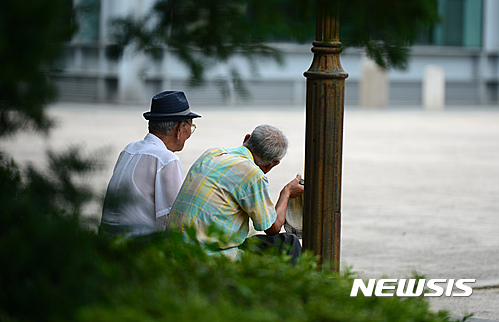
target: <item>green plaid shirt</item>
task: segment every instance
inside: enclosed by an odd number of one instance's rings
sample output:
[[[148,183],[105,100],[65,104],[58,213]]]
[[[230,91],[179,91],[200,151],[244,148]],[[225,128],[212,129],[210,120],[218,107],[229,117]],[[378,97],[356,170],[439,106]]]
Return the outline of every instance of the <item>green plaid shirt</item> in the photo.
[[[274,206],[270,198],[267,178],[261,170],[254,162],[253,156],[247,148],[242,146],[238,148],[230,149],[217,148],[208,150],[193,164],[173,205],[168,218],[167,227],[174,227],[183,231],[187,238],[186,228],[193,226],[196,230],[196,237],[199,241],[216,245],[216,251],[207,250],[211,255],[223,254],[235,259],[238,253],[238,246],[244,242],[249,232],[249,218],[251,218],[255,229],[261,231],[268,229],[275,221],[277,217]],[[211,236],[208,230],[209,226],[213,226],[218,230],[223,232],[223,236]]]

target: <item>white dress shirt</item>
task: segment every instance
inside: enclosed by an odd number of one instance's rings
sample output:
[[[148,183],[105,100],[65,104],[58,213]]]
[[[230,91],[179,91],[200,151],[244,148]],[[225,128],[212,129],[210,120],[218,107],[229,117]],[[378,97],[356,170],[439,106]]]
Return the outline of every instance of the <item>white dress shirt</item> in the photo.
[[[165,229],[166,218],[179,191],[183,180],[183,175],[180,161],[177,155],[167,149],[164,143],[155,135],[148,133],[143,140],[131,143],[125,147],[119,156],[107,189],[101,222],[101,230],[111,234],[124,234],[129,236],[149,234],[160,229]]]

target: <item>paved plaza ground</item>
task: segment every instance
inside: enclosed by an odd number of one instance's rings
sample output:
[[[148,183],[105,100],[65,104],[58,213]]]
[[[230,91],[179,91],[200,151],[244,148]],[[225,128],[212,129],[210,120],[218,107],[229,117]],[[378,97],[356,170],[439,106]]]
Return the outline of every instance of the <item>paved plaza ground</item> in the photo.
[[[350,266],[364,278],[411,278],[413,270],[429,278],[476,279],[473,295],[465,298],[449,297],[432,298],[430,303],[434,309],[448,309],[457,317],[473,311],[476,318],[499,320],[499,106],[479,107],[449,107],[442,111],[426,111],[421,108],[391,108],[383,110],[369,110],[346,106],[344,128],[342,212],[342,264]],[[149,106],[58,103],[47,109],[57,122],[57,126],[47,138],[32,134],[21,134],[11,139],[0,142],[0,149],[9,153],[20,163],[30,162],[38,166],[44,166],[46,149],[63,150],[73,145],[100,156],[103,169],[92,178],[92,185],[103,195],[119,152],[129,142],[143,139],[147,130],[147,122],[141,117]],[[304,151],[305,115],[303,107],[234,107],[197,107],[191,109],[204,117],[195,121],[198,128],[179,155],[186,173],[193,161],[206,149],[215,146],[235,147],[241,144],[245,134],[250,132],[256,125],[264,123],[276,125],[286,133],[290,141],[290,151],[281,164],[268,174],[272,196],[276,201],[280,188],[298,173],[304,173]],[[100,219],[100,205],[88,209],[88,215]]]

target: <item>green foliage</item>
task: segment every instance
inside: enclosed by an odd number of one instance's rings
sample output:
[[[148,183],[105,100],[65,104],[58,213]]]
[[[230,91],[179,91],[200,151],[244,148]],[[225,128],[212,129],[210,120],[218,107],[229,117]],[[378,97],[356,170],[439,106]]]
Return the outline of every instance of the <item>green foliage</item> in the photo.
[[[341,41],[347,46],[356,46],[365,48],[367,55],[383,68],[390,68],[403,69],[407,68],[409,53],[409,46],[413,44],[421,34],[439,21],[437,5],[437,0],[418,0],[402,1],[380,0],[352,0],[350,1],[340,1],[339,12],[341,23]]]
[[[44,113],[43,107],[55,97],[55,89],[45,74],[61,54],[63,41],[69,41],[75,29],[71,22],[72,0],[21,1],[15,0],[2,0],[0,16],[0,136],[11,135],[20,129],[24,130],[32,128],[45,131],[50,127],[51,123]]]
[[[315,258],[308,253],[303,254],[296,265],[290,265],[288,256],[272,254],[257,255],[248,251],[243,254],[241,261],[234,263],[224,257],[217,258],[206,255],[198,243],[185,243],[181,233],[172,231],[131,239],[108,239],[85,228],[79,216],[83,202],[74,196],[88,193],[71,178],[92,169],[70,151],[70,157],[53,156],[52,168],[42,175],[33,169],[22,171],[14,164],[0,159],[0,201],[2,205],[0,216],[0,319],[15,321],[31,320],[114,321],[145,321],[160,320],[183,321],[225,321],[229,320],[252,321],[272,321],[283,319],[296,321],[448,321],[447,312],[431,313],[425,298],[369,297],[349,297],[354,276],[347,268],[341,275],[318,270]]]
[[[0,158],[0,233],[0,260],[2,264],[0,270],[0,317],[5,316],[18,320],[48,320],[54,317],[62,318],[71,316],[78,307],[99,299],[101,295],[97,290],[102,279],[102,273],[97,258],[100,241],[93,233],[83,229],[79,219],[81,201],[78,196],[86,191],[73,184],[75,166],[66,162],[60,163],[60,158],[53,156],[54,166],[45,175],[32,168],[22,171],[13,163]]]
[[[263,10],[270,8],[269,3],[262,1],[235,0],[227,1],[209,0],[205,1],[187,0],[159,0],[155,4],[150,13],[143,17],[128,17],[114,20],[114,38],[117,44],[108,51],[109,57],[118,58],[122,54],[125,47],[133,44],[135,49],[149,54],[154,58],[161,58],[166,48],[188,67],[191,73],[191,85],[199,85],[203,81],[206,70],[218,63],[227,63],[233,56],[242,55],[250,65],[250,70],[257,72],[256,59],[268,59],[278,63],[282,63],[282,59],[277,50],[264,43],[274,29],[274,25],[285,26],[282,21],[269,19],[269,14]],[[248,95],[243,85],[237,65],[228,67],[231,80],[237,92],[242,96]],[[221,88],[227,88],[225,81],[221,81]]]
[[[300,41],[313,40],[315,33],[315,18],[317,10],[324,10],[325,4],[333,3],[332,10],[336,10],[341,22],[341,41],[347,46],[357,46],[365,48],[367,55],[384,68],[389,67],[403,69],[407,67],[409,52],[408,46],[412,45],[422,31],[438,21],[436,0],[418,0],[402,1],[380,0],[356,0],[346,1],[322,0],[318,1],[296,0],[237,0],[223,1],[211,0],[207,1],[185,0],[158,0],[149,14],[138,18],[130,17],[116,20],[114,24],[114,37],[117,43],[109,55],[113,57],[119,57],[125,47],[133,44],[137,50],[146,52],[157,58],[161,56],[166,48],[190,69],[192,77],[195,83],[203,80],[206,70],[216,63],[226,63],[237,54],[247,58],[253,70],[256,70],[255,59],[270,58],[281,63],[280,53],[274,48],[268,45],[269,41],[284,39]],[[235,65],[231,70],[235,84],[240,84],[240,78]]]

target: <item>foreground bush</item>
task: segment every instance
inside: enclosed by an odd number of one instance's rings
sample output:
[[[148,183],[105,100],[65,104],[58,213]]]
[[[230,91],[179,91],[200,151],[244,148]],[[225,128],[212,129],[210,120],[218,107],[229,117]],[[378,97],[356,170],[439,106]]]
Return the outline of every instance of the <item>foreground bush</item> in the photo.
[[[208,258],[198,247],[185,245],[178,233],[170,233],[165,236],[161,234],[141,240],[115,245],[115,254],[121,254],[114,258],[114,288],[107,302],[94,304],[79,311],[78,318],[85,321],[124,320],[219,321],[276,321],[280,320],[301,321],[449,321],[444,313],[436,314],[429,311],[428,303],[422,298],[381,298],[349,297],[352,284],[351,276],[316,271],[314,259],[307,254],[294,266],[289,265],[283,256],[246,254],[240,262],[233,263],[223,258]]]
[[[313,257],[306,253],[295,266],[289,265],[285,256],[245,254],[240,262],[234,263],[224,258],[207,257],[198,245],[186,245],[178,232],[160,233],[132,240],[106,239],[84,228],[78,216],[83,201],[75,196],[87,196],[73,183],[71,174],[88,170],[84,163],[73,162],[78,158],[54,158],[62,162],[52,162],[52,172],[42,175],[31,169],[22,177],[19,169],[13,164],[0,160],[0,200],[1,204],[0,223],[0,260],[1,264],[0,285],[0,321],[17,321],[72,320],[79,321],[145,321],[160,320],[183,321],[275,321],[279,320],[302,321],[449,321],[446,312],[432,313],[425,298],[369,297],[349,298],[353,278],[347,270],[340,275],[318,271]]]

